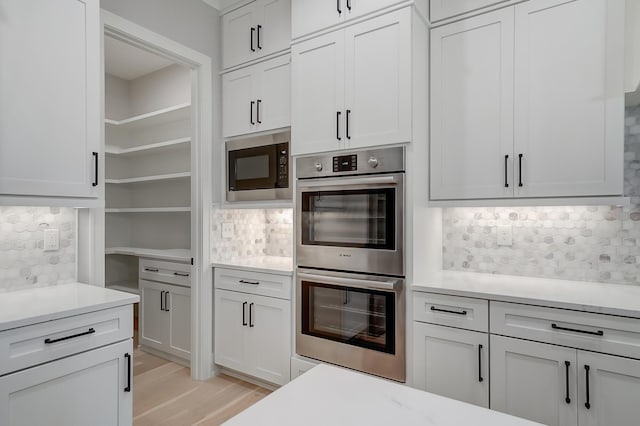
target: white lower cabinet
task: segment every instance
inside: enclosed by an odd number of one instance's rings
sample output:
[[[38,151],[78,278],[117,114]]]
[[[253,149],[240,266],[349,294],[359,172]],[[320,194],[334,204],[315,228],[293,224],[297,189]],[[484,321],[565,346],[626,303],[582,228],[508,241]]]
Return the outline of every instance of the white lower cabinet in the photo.
[[[418,388],[433,393],[488,408],[489,404],[489,338],[487,333],[483,333],[424,323],[414,322],[414,348],[415,352],[414,377],[414,385]]]
[[[64,426],[123,426],[132,424],[131,359],[132,349],[132,339],[121,342],[0,377],[0,424],[8,426],[37,426],[41,425]]]
[[[141,327],[140,342],[142,346],[146,346],[185,359],[190,359],[191,343],[190,329],[191,315],[190,288],[144,280],[140,280],[139,286],[141,295]]]

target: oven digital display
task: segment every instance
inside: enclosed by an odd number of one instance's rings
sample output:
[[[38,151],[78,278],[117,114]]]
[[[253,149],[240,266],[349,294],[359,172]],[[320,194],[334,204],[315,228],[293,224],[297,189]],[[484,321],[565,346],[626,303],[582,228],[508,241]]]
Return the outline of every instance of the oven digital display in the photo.
[[[339,156],[333,157],[333,172],[357,171],[357,155],[347,155],[345,156]]]

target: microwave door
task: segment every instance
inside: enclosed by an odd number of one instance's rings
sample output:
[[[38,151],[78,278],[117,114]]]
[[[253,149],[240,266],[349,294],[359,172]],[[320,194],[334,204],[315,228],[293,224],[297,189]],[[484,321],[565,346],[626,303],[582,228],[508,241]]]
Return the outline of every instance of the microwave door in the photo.
[[[274,188],[277,180],[277,151],[275,146],[271,145],[264,147],[259,147],[230,151],[229,154],[229,191],[239,191]]]

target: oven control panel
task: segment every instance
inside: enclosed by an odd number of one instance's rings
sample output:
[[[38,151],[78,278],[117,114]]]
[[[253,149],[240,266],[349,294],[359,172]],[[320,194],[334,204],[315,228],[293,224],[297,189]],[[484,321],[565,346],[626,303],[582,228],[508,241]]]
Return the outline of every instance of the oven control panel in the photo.
[[[358,156],[354,154],[353,155],[337,156],[333,158],[333,172],[358,171]]]

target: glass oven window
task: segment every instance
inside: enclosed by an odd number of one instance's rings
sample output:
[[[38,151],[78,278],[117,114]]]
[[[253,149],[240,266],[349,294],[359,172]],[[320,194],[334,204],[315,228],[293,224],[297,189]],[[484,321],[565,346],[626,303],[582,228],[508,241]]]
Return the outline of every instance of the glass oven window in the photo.
[[[395,354],[395,293],[339,286],[302,281],[302,333],[304,334],[391,354]]]
[[[382,188],[378,189],[352,190],[302,192],[302,226],[301,233],[303,245],[314,245],[391,250],[395,250],[395,209],[396,193],[394,188]]]

